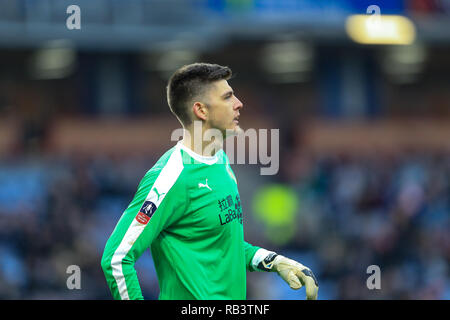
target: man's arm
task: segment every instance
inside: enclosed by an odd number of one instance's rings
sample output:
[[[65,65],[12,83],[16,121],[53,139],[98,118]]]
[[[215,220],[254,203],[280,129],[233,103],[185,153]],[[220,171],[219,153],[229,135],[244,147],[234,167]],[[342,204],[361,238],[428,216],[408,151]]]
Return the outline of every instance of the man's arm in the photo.
[[[298,262],[285,257],[274,252],[245,243],[246,251],[247,269],[251,271],[256,271],[277,272],[278,274],[292,289],[297,290],[305,285],[307,298],[309,300],[316,300],[319,286],[317,280],[311,270],[307,267]]]
[[[246,262],[246,267],[248,271],[252,272],[256,270],[253,265],[252,262],[256,252],[261,248],[248,243],[249,242],[244,241],[245,256]]]
[[[102,256],[101,265],[105,275],[106,280],[114,299],[143,299],[134,264],[151,243],[150,228],[146,230],[145,226],[136,221],[137,211],[129,209],[125,211],[107,242]]]
[[[107,282],[114,299],[132,300],[137,299],[143,299],[134,264],[142,254],[163,229],[171,225],[184,212],[186,204],[185,194],[186,190],[178,178],[183,168],[167,164],[158,175],[150,171],[141,182],[133,200],[123,214],[106,244],[101,263]]]

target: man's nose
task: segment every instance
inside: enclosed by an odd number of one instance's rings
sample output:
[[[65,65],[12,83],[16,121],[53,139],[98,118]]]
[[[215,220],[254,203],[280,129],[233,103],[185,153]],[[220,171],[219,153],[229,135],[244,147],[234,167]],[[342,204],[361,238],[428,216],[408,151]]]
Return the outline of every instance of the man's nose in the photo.
[[[244,108],[243,107],[243,103],[237,98],[236,97],[236,101],[235,108],[236,110]]]

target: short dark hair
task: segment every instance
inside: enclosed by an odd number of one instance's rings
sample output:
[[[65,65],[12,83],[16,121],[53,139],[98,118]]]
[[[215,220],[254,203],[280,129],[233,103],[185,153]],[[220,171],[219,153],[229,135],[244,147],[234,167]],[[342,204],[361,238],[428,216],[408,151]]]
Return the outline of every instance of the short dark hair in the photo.
[[[205,88],[211,83],[220,80],[227,80],[231,78],[232,72],[229,67],[216,64],[202,63],[192,63],[194,64],[185,65],[174,72],[174,74],[169,79],[167,87],[167,99],[170,110],[179,120],[184,125],[189,125],[191,122],[188,111],[188,105],[192,100],[195,97],[203,93]]]

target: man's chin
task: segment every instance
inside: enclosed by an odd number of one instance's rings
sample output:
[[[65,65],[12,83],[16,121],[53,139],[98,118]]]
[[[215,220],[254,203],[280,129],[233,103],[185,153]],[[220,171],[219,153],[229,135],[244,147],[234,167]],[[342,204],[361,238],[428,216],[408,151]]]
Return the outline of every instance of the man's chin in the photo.
[[[226,137],[229,137],[236,136],[244,132],[244,130],[238,125],[235,126],[235,127],[231,129],[227,129],[226,132]]]

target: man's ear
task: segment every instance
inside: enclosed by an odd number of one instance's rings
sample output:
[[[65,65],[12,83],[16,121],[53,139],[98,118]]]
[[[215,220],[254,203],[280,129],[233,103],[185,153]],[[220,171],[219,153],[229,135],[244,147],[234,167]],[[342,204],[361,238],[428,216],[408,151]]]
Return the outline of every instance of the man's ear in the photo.
[[[193,111],[195,117],[200,120],[206,120],[208,116],[208,110],[207,106],[203,103],[199,102],[195,102],[192,107],[192,111]]]

